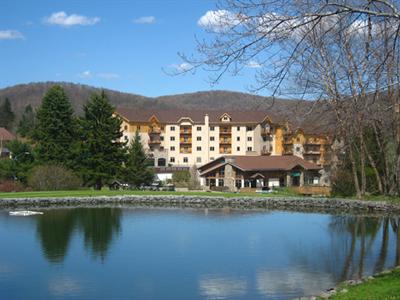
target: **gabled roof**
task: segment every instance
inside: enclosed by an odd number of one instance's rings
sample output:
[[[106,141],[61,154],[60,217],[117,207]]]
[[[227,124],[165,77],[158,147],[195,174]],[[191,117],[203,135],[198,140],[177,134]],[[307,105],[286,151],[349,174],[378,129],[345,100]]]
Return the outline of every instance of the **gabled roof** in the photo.
[[[15,136],[9,131],[5,128],[1,127],[0,128],[0,140],[4,141],[8,141],[16,139],[15,138]]]
[[[289,171],[294,169],[298,167],[302,168],[306,170],[319,170],[322,168],[317,165],[313,163],[307,161],[297,156],[292,156],[286,155],[284,156],[224,156],[219,158],[215,161],[213,161],[200,167],[199,166],[199,171],[203,174],[227,164],[229,164],[243,171],[253,171],[257,172],[264,171]]]
[[[205,115],[209,115],[209,123],[221,123],[221,116],[228,115],[231,119],[231,123],[253,123],[255,124],[262,123],[267,117],[275,123],[280,123],[282,120],[276,116],[274,116],[267,112],[259,111],[240,111],[200,110],[147,110],[117,107],[116,113],[128,121],[134,122],[147,123],[154,114],[161,123],[178,123],[181,118],[190,118],[195,123],[204,123]]]

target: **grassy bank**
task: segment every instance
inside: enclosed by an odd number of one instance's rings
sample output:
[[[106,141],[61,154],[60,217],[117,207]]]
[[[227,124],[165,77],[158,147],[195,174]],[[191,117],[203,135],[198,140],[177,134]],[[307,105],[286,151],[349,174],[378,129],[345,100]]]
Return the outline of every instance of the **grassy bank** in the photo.
[[[358,285],[353,286],[345,285],[340,286],[337,294],[328,299],[340,300],[361,299],[400,299],[400,267],[387,274],[383,274],[377,275],[374,279],[365,281]],[[343,290],[348,290],[344,294]]]
[[[218,192],[212,192],[192,191],[184,192],[150,191],[126,190],[121,190],[113,191],[106,189],[99,191],[88,189],[82,189],[84,190],[60,191],[40,191],[18,192],[0,193],[0,198],[22,198],[55,197],[84,197],[107,196],[134,195],[157,195],[155,196],[164,195],[176,195],[199,196],[205,196],[226,197],[228,198],[241,196],[260,197],[266,197],[293,196],[293,194],[285,190],[280,191],[276,193],[267,194],[251,193],[240,193]]]

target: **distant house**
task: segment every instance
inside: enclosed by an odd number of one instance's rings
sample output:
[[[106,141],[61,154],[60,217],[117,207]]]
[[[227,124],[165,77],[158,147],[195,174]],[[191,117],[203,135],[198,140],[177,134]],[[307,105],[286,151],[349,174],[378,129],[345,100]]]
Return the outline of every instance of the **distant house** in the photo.
[[[320,171],[322,168],[316,164],[295,156],[284,155],[286,156],[223,156],[198,168],[200,175],[202,185],[212,189],[219,187],[225,187],[226,190],[235,191],[242,189],[254,189],[266,187],[302,187],[308,185],[320,185]]]
[[[2,127],[0,127],[0,157],[3,158],[9,158],[11,154],[8,148],[6,148],[6,144],[10,141],[15,139],[16,138],[11,132],[6,129]]]

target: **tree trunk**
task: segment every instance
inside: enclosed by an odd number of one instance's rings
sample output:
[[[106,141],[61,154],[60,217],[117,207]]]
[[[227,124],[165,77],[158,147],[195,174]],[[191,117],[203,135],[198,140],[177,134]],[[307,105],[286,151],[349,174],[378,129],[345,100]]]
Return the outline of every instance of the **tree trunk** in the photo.
[[[362,197],[361,194],[359,182],[358,177],[356,164],[353,151],[351,144],[349,144],[349,152],[351,163],[353,176],[355,189],[356,189],[356,195],[359,199]]]

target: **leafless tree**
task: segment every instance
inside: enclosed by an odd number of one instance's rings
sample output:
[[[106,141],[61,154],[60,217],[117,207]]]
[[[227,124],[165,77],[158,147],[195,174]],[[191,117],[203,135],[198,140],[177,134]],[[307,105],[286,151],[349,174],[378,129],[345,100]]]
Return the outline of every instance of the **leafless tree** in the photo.
[[[213,74],[212,81],[217,81],[227,72],[237,74],[247,67],[257,65],[258,70],[253,90],[270,89],[272,96],[288,94],[295,97],[324,101],[336,118],[336,133],[345,143],[345,148],[351,160],[355,187],[358,197],[363,197],[367,191],[366,166],[373,168],[379,192],[389,194],[400,194],[400,135],[399,64],[400,1],[377,0],[223,0],[218,3],[215,11],[209,12],[199,21],[212,38],[198,41],[197,53],[192,56],[180,55],[188,67],[181,72],[187,72],[197,68],[204,68]],[[372,129],[382,161],[369,149],[365,131]]]

